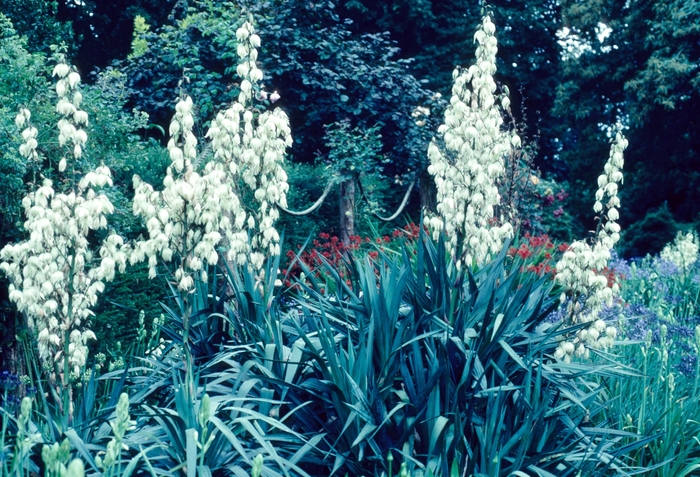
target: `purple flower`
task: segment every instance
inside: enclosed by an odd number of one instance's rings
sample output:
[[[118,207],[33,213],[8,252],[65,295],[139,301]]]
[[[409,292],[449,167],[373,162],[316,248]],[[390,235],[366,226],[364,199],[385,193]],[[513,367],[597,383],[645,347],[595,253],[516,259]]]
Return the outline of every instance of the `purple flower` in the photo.
[[[682,374],[686,376],[692,375],[696,372],[696,368],[697,356],[693,354],[686,354],[682,356],[680,361],[675,368]]]
[[[613,271],[619,276],[626,279],[632,277],[632,270],[628,262],[624,258],[620,257],[615,250],[611,250],[611,257],[608,263],[608,267]]]
[[[623,334],[627,339],[635,341],[642,341],[646,339],[648,331],[652,330],[652,341],[658,343],[660,339],[659,332],[661,324],[658,315],[641,304],[633,304],[626,308],[624,313],[626,322],[622,331]]]
[[[5,389],[9,390],[11,389],[15,389],[19,386],[20,382],[18,376],[5,370],[0,373],[0,389]]]
[[[678,267],[674,263],[669,260],[659,258],[654,261],[654,265],[658,272],[661,277],[672,277],[678,275],[679,271]]]

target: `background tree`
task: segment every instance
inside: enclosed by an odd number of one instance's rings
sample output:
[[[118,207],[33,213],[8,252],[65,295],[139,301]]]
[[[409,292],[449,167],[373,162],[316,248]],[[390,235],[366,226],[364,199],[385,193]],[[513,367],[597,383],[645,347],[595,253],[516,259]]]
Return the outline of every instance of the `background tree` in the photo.
[[[600,144],[608,132],[598,125],[619,122],[629,127],[628,180],[622,193],[623,210],[621,214],[623,229],[643,220],[647,214],[656,212],[665,202],[674,219],[683,223],[698,220],[700,192],[699,139],[696,114],[700,83],[697,66],[700,59],[699,33],[700,7],[692,1],[562,2],[562,16],[579,46],[562,62],[563,68],[561,83],[557,90],[555,113],[563,119],[560,136],[568,151],[561,156],[569,166],[573,193],[578,198],[590,192],[579,180],[589,182],[596,167],[591,167],[590,157],[598,156],[594,143]],[[655,233],[652,229],[635,227],[635,237],[626,237],[622,244],[636,242],[628,249],[635,254],[658,251],[658,243],[652,248],[638,248],[639,243],[653,244],[651,240],[640,240],[639,234]]]
[[[452,72],[456,66],[470,64],[473,47],[472,32],[480,22],[486,7],[498,28],[499,53],[497,81],[510,87],[514,118],[525,125],[524,135],[540,144],[536,164],[546,172],[557,172],[563,168],[557,154],[560,146],[550,131],[553,123],[550,112],[553,105],[553,93],[558,81],[560,61],[556,33],[561,27],[560,3],[554,1],[534,2],[523,0],[496,0],[485,5],[464,0],[450,0],[444,1],[422,0],[401,1],[395,0],[343,0],[341,4],[341,12],[353,20],[352,32],[390,32],[404,58],[412,58],[411,71],[418,78],[427,82],[428,87],[445,95],[449,93],[452,82]]]
[[[405,182],[404,187],[425,168],[425,153],[430,136],[432,116],[418,117],[414,114],[417,106],[429,106],[438,100],[410,73],[410,61],[397,59],[398,50],[386,34],[354,35],[329,2],[311,3],[293,0],[250,4],[247,9],[253,13],[262,39],[262,68],[271,79],[265,81],[267,90],[277,92],[268,99],[281,98],[279,104],[290,113],[294,144],[290,152],[291,159],[298,163],[327,165],[343,153],[331,151],[334,146],[323,133],[325,127],[342,124],[367,131],[377,124],[380,145],[371,161],[385,160],[381,170],[388,183]],[[238,84],[234,77],[236,61],[234,31],[242,19],[242,7],[229,2],[219,3],[200,2],[185,9],[175,9],[168,25],[137,32],[138,54],[133,53],[123,64],[130,86],[134,90],[133,103],[150,114],[150,118],[162,126],[168,117],[170,104],[184,75],[182,86],[196,99],[203,127],[211,118],[211,113],[233,99],[238,93]],[[402,200],[399,194],[383,206],[389,211]]]
[[[376,0],[343,0],[337,4],[283,0],[244,2],[125,0],[110,2],[63,0],[0,0],[0,8],[14,21],[20,36],[26,36],[29,50],[48,52],[51,44],[66,42],[87,82],[98,80],[85,74],[129,56],[136,14],[151,28],[139,34],[148,46],[121,65],[134,98],[128,104],[148,112],[152,123],[167,126],[167,107],[175,100],[177,84],[184,75],[190,80],[189,89],[198,99],[203,116],[229,101],[238,88],[231,72],[233,50],[231,32],[245,6],[254,11],[270,55],[264,67],[273,77],[271,90],[278,89],[283,107],[290,111],[295,141],[291,157],[308,165],[329,154],[321,126],[349,120],[353,127],[367,128],[381,123],[382,154],[389,159],[383,174],[389,179],[405,179],[420,169],[420,153],[434,131],[429,121],[442,113],[430,103],[430,90],[448,93],[453,66],[468,64],[472,32],[482,13],[482,5],[464,0]],[[696,109],[698,81],[698,6],[688,0],[622,2],[497,0],[489,7],[499,32],[498,82],[510,86],[514,119],[523,124],[524,144],[536,143],[534,161],[547,178],[571,182],[570,210],[581,232],[594,228],[587,220],[585,196],[590,193],[599,165],[589,158],[606,156],[603,146],[608,134],[599,125],[620,122],[629,128],[628,183],[623,194],[622,229],[632,226],[666,202],[674,219],[682,224],[698,220],[700,187],[697,159]],[[415,105],[430,106],[432,116],[419,119],[409,116]],[[416,197],[407,209],[417,213],[419,204]],[[566,26],[571,33],[568,38],[560,36]],[[422,130],[414,123],[426,120]],[[299,192],[313,196],[310,188]],[[664,169],[664,180],[655,180]]]
[[[26,37],[28,51],[50,53],[50,45],[64,43],[68,45],[70,53],[75,54],[78,45],[76,36],[69,21],[60,21],[58,17],[59,2],[55,0],[0,0],[0,10],[13,24],[15,30],[22,36]]]

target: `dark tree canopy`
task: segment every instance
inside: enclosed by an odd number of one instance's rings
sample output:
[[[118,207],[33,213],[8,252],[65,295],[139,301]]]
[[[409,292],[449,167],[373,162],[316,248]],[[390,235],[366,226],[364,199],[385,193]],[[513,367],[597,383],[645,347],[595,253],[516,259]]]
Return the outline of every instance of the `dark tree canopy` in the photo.
[[[267,88],[280,92],[282,107],[289,112],[296,142],[291,153],[295,161],[313,162],[319,154],[327,154],[323,127],[344,121],[361,128],[380,127],[386,175],[410,175],[425,168],[424,148],[441,119],[439,103],[432,102],[434,90],[449,99],[453,67],[473,62],[473,31],[483,13],[491,13],[498,29],[499,52],[497,80],[510,89],[513,114],[525,138],[534,148],[536,165],[551,178],[568,184],[573,215],[579,224],[578,234],[592,227],[591,199],[599,172],[607,156],[610,127],[623,126],[629,139],[621,221],[629,227],[666,203],[671,216],[682,224],[700,220],[700,172],[697,115],[700,81],[700,7],[692,0],[608,0],[558,1],[494,0],[490,5],[464,0],[342,0],[335,4],[328,1],[276,0],[261,2],[225,2],[177,0],[0,0],[0,7],[27,42],[28,50],[50,53],[50,45],[64,42],[86,81],[95,81],[87,73],[120,62],[117,69],[127,74],[129,105],[148,112],[152,123],[166,127],[181,79],[188,79],[187,90],[196,97],[203,126],[214,111],[237,95],[234,27],[251,11],[263,39],[262,65],[267,75]],[[146,51],[131,56],[135,16],[143,17],[150,31],[140,33]],[[411,114],[416,106],[429,106],[433,115],[419,128]]]
[[[147,18],[150,24],[160,25],[165,21],[173,8],[178,3],[174,0],[112,0],[108,1],[96,0],[57,0],[57,19],[62,22],[70,22],[79,41],[75,63],[83,73],[87,74],[97,67],[102,69],[116,59],[125,58],[130,51],[135,15],[141,15]]]
[[[562,12],[565,24],[578,34],[583,42],[593,47],[576,57],[571,57],[564,61],[556,99],[555,114],[562,119],[559,127],[566,150],[562,157],[569,166],[574,193],[581,197],[590,197],[598,164],[602,164],[606,131],[603,125],[613,125],[618,122],[626,126],[630,147],[626,155],[626,183],[621,189],[623,203],[622,222],[629,227],[666,203],[674,219],[685,223],[697,221],[700,210],[700,140],[696,113],[700,100],[698,63],[700,59],[700,7],[692,1],[671,1],[562,2]],[[610,34],[602,43],[596,37],[596,29],[601,21],[611,29]]]

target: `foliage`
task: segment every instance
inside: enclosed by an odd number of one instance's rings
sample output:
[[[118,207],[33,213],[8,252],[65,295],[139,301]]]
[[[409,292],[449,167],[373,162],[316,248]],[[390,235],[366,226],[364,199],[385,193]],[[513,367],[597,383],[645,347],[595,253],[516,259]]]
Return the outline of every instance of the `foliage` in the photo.
[[[624,231],[621,242],[620,250],[620,254],[628,258],[637,257],[641,257],[648,253],[656,253],[660,252],[664,245],[670,242],[675,236],[679,228],[666,202],[661,207],[647,212],[643,219],[631,225]]]
[[[0,10],[12,23],[20,36],[25,38],[29,50],[33,52],[41,52],[48,55],[51,50],[51,45],[66,44],[72,54],[76,52],[78,44],[70,22],[60,20],[58,14],[59,4],[58,0],[1,0],[0,5]]]
[[[262,66],[271,73],[273,88],[280,92],[283,106],[289,109],[296,140],[292,152],[293,160],[308,161],[318,149],[325,152],[328,148],[315,133],[320,126],[349,121],[351,126],[366,130],[380,123],[383,146],[382,152],[392,164],[384,170],[387,176],[392,177],[397,174],[411,176],[425,167],[424,150],[429,138],[423,133],[412,114],[416,107],[428,102],[431,95],[410,72],[410,61],[397,58],[398,50],[385,34],[352,35],[347,21],[342,21],[333,3],[326,1],[310,3],[299,0],[256,2],[249,7],[258,14],[257,19],[260,30],[270,52]]]
[[[680,0],[670,2],[660,1],[562,2],[563,19],[584,49],[562,62],[562,75],[558,86],[555,113],[562,118],[559,139],[568,146],[561,156],[568,165],[572,196],[577,203],[590,192],[592,177],[590,157],[598,154],[596,144],[609,132],[598,125],[619,122],[630,129],[626,134],[632,145],[628,154],[628,169],[631,173],[622,197],[627,209],[624,225],[642,221],[647,213],[662,206],[666,202],[675,221],[692,222],[698,214],[697,132],[693,125],[698,96],[697,65],[698,54],[697,31],[698,5],[693,1]],[[608,35],[602,42],[596,37],[603,21]],[[659,249],[641,248],[634,254],[640,256]],[[645,240],[639,246],[654,245]],[[663,171],[663,180],[659,180],[659,171]],[[574,215],[583,216],[577,209]]]
[[[230,2],[201,2],[183,9],[177,8],[171,14],[169,21],[161,26],[150,29],[143,27],[134,31],[133,44],[135,48],[119,68],[127,76],[127,84],[133,94],[131,100],[136,107],[148,113],[153,122],[165,128],[169,123],[172,104],[179,95],[180,84],[186,88],[187,93],[197,99],[197,114],[204,122],[196,127],[201,128],[213,118],[214,113],[225,108],[238,94],[238,88],[234,87],[232,75],[239,61],[235,52],[237,42],[235,32],[242,22],[239,9]]]
[[[587,437],[581,441],[574,434],[583,430],[573,423],[585,413],[577,414],[575,401],[591,407],[596,393],[585,395],[576,387],[576,373],[606,373],[605,368],[572,367],[547,361],[563,331],[543,322],[554,299],[549,293],[553,282],[526,271],[519,259],[505,269],[505,253],[473,276],[455,272],[444,253],[444,244],[432,244],[423,235],[415,264],[408,253],[391,260],[385,255],[350,262],[349,284],[329,263],[322,274],[333,277],[335,286],[327,288],[308,271],[299,296],[279,322],[263,323],[244,313],[236,316],[242,334],[244,329],[261,348],[251,357],[276,395],[298,410],[292,418],[296,426],[312,436],[324,431],[317,447],[335,457],[326,464],[332,472],[374,473],[389,472],[392,464],[383,457],[394,451],[409,461],[408,468],[448,475],[451,464],[466,469],[467,474],[507,475],[515,471],[555,470],[558,465],[586,468],[593,476],[595,463],[562,458],[579,445],[591,445],[589,451],[606,453]],[[269,329],[273,336],[259,336]]]
[[[352,128],[348,120],[326,126],[326,145],[329,150],[327,162],[327,167],[340,175],[360,177],[381,171],[381,162],[386,162],[381,155],[381,136],[378,125],[366,129]]]
[[[618,257],[611,262],[611,268],[621,278],[621,303],[607,310],[607,319],[617,323],[621,335],[613,357],[620,363],[642,374],[638,377],[604,380],[604,398],[608,398],[609,406],[601,414],[600,419],[650,440],[649,444],[634,451],[625,459],[629,465],[648,470],[646,475],[682,476],[693,475],[700,467],[700,446],[695,438],[698,432],[698,386],[700,375],[698,356],[700,333],[698,311],[699,288],[698,283],[699,263],[695,260],[687,267],[681,267],[659,256],[649,257],[630,263]],[[667,246],[667,251],[680,244],[680,240]]]
[[[166,21],[173,7],[172,2],[157,0],[117,0],[106,2],[95,0],[56,0],[58,7],[57,17],[61,21],[69,22],[75,35],[79,39],[77,53],[73,59],[79,70],[85,74],[108,66],[115,60],[125,58],[129,52],[133,29],[134,18],[139,15],[145,18],[149,24],[159,26]]]

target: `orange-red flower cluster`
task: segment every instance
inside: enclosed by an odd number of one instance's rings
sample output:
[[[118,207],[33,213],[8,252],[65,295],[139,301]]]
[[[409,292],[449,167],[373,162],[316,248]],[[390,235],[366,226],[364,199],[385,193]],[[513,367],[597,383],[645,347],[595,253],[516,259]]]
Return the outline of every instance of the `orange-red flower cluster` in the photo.
[[[354,235],[350,237],[349,245],[344,244],[338,237],[325,232],[319,233],[318,238],[311,241],[311,247],[299,252],[302,246],[297,246],[297,252],[290,250],[286,253],[288,264],[293,264],[290,270],[286,269],[280,270],[284,276],[299,276],[302,270],[299,261],[306,265],[317,277],[321,278],[324,261],[328,263],[336,269],[342,278],[346,279],[346,283],[350,285],[350,280],[346,278],[347,274],[344,257],[349,253],[359,250],[364,246],[368,247],[367,255],[374,260],[378,258],[380,249],[391,248],[393,244],[403,240],[414,241],[419,237],[420,231],[419,226],[410,222],[406,227],[394,230],[391,234],[378,237],[373,240],[371,238]],[[291,286],[291,280],[285,280],[285,286]],[[295,259],[299,260],[293,263]]]
[[[508,256],[512,258],[518,258],[524,261],[523,269],[534,272],[539,275],[548,274],[553,278],[556,271],[554,267],[554,256],[562,253],[567,250],[569,244],[563,243],[556,245],[552,242],[548,235],[531,235],[527,233],[521,238],[521,243],[517,246],[509,247]]]

